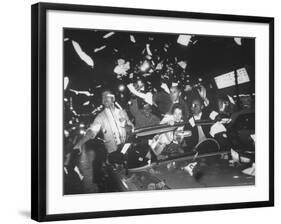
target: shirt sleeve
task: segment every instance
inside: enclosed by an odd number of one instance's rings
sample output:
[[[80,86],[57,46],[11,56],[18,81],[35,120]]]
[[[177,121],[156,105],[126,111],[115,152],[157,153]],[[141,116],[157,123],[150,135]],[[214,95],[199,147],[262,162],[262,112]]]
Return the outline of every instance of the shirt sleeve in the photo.
[[[89,130],[93,133],[92,134],[91,138],[93,138],[98,134],[101,129],[102,125],[102,121],[99,116],[98,116],[90,126],[88,129]]]
[[[139,97],[145,100],[145,102],[146,102],[151,105],[153,104],[152,95],[153,94],[149,92],[147,93],[142,93],[136,90],[134,86],[132,85],[134,84],[128,84],[127,87],[130,91],[130,92]]]

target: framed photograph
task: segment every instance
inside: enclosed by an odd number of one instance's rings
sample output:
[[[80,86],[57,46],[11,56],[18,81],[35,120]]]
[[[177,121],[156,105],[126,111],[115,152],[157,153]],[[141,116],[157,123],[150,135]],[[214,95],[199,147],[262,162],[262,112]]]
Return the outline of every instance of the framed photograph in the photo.
[[[274,206],[274,18],[141,9],[45,3],[39,3],[32,6],[32,220],[45,221],[154,214]]]

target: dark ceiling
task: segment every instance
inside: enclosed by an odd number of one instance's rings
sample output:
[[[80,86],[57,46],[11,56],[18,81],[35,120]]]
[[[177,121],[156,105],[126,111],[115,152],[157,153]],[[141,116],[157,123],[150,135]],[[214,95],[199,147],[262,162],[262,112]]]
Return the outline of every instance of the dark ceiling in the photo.
[[[148,43],[152,54],[152,60],[156,65],[160,60],[172,67],[182,60],[187,61],[187,66],[185,70],[181,71],[184,76],[189,75],[188,81],[192,82],[200,77],[207,82],[212,82],[214,76],[220,75],[242,67],[246,67],[252,84],[256,78],[254,77],[255,43],[254,38],[242,38],[242,45],[238,45],[232,37],[192,35],[191,41],[188,46],[184,46],[177,43],[178,34],[131,32],[116,32],[111,36],[107,38],[102,38],[107,34],[113,31],[103,30],[72,29],[64,28],[64,76],[69,77],[69,88],[82,91],[89,91],[96,94],[100,85],[107,88],[116,89],[119,84],[128,82],[128,80],[121,80],[116,78],[117,76],[113,71],[117,64],[117,60],[122,58],[130,62],[130,69],[127,74],[137,72],[138,66],[148,53],[145,50]],[[73,104],[78,105],[90,99],[91,104],[85,107],[80,108],[80,112],[88,112],[101,102],[95,97],[89,97],[81,95],[73,98]],[[74,49],[72,41],[77,42],[85,53],[91,57],[94,62],[94,69],[87,65],[79,56]],[[97,52],[93,50],[102,46],[107,47]],[[135,42],[130,41],[130,35],[134,36]],[[249,84],[245,86],[249,90]],[[152,77],[157,75],[151,73]],[[164,70],[159,72],[164,74]],[[254,89],[250,91],[254,92]],[[94,95],[99,96],[99,94]]]
[[[249,68],[254,68],[254,39],[243,38],[241,47],[234,42],[233,37],[210,36],[194,35],[192,41],[188,46],[184,46],[177,43],[178,34],[174,34],[131,32],[116,32],[111,36],[105,39],[103,36],[111,31],[98,30],[76,29],[64,29],[64,38],[68,38],[64,43],[64,75],[70,77],[70,87],[81,90],[86,90],[100,84],[107,82],[114,82],[116,75],[113,71],[116,64],[117,59],[122,58],[131,63],[131,69],[139,63],[145,56],[144,50],[147,44],[150,44],[150,49],[152,53],[152,59],[156,62],[164,59],[173,63],[176,57],[177,62],[183,60],[187,61],[187,67],[186,71],[192,78],[197,77],[208,78],[228,72],[234,69],[246,66]],[[84,52],[92,58],[95,64],[93,69],[80,59],[73,47],[71,40],[78,42]],[[93,50],[102,46],[106,46],[106,48],[97,52]],[[254,81],[254,73],[249,71],[250,79]],[[136,43],[133,43],[130,39],[130,34],[134,36]],[[168,45],[167,52],[163,48]]]

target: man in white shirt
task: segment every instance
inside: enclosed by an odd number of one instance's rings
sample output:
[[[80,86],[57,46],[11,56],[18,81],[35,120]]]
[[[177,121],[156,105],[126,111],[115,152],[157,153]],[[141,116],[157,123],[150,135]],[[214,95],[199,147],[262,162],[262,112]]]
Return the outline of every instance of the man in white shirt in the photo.
[[[121,108],[115,107],[115,96],[109,91],[104,91],[102,94],[102,103],[104,108],[96,117],[93,122],[88,129],[85,136],[77,142],[73,149],[82,152],[82,148],[85,143],[91,139],[94,139],[101,131],[103,135],[104,148],[95,148],[95,158],[92,164],[93,166],[93,182],[97,184],[100,192],[106,191],[103,174],[102,167],[105,161],[107,160],[110,162],[115,163],[116,162],[111,160],[116,156],[118,161],[118,155],[120,155],[117,150],[122,148],[120,147],[124,145],[127,137],[127,129],[129,125],[133,129],[134,127],[128,118],[126,111]],[[105,148],[106,152],[103,152]]]
[[[74,149],[79,149],[80,153],[83,145],[89,140],[95,138],[100,131],[102,131],[104,139],[104,143],[108,153],[111,153],[117,150],[119,146],[125,143],[127,136],[126,130],[126,126],[134,127],[128,118],[126,111],[120,108],[116,108],[114,104],[115,98],[113,94],[109,91],[104,91],[102,94],[102,103],[105,109],[99,113],[87,131],[85,136],[75,145]]]

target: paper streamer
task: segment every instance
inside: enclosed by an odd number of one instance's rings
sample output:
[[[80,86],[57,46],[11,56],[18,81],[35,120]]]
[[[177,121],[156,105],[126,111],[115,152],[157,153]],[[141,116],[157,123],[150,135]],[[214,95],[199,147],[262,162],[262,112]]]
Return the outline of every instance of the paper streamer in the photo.
[[[81,59],[87,64],[93,68],[94,67],[94,63],[91,57],[89,56],[83,51],[78,43],[74,41],[72,41],[73,46],[76,52]]]
[[[148,55],[152,56],[152,54],[150,48],[150,44],[146,44],[146,50],[148,54]]]
[[[83,106],[89,105],[90,103],[90,101],[87,101],[83,103]]]
[[[90,91],[79,91],[71,89],[70,90],[70,91],[75,93],[77,95],[82,94],[83,95],[90,96],[94,96],[94,94],[89,92]]]
[[[111,33],[108,33],[102,37],[105,39],[108,38],[116,33],[114,32],[109,32]]]
[[[130,35],[130,38],[131,42],[136,43],[135,37],[132,35]]]
[[[106,48],[106,45],[104,45],[98,48],[95,48],[94,51],[95,53],[100,51]]]

